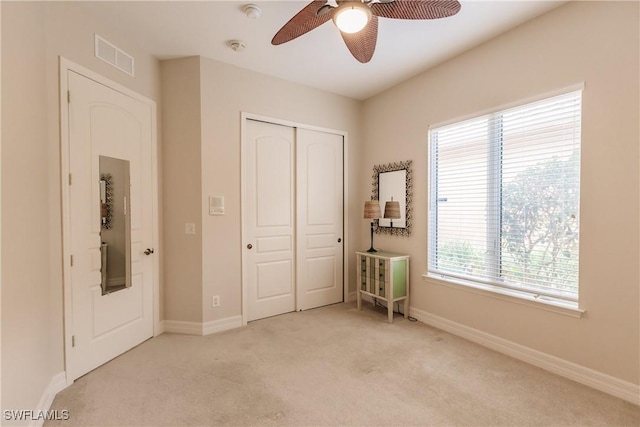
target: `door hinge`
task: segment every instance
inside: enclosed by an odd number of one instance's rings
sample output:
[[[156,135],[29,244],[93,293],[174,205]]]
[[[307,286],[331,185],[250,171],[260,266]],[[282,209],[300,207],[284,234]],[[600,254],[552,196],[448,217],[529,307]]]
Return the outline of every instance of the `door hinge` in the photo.
[[[69,89],[67,92],[67,102],[70,103],[71,101],[71,94]]]
[[[70,266],[73,267],[74,263],[74,259],[73,255],[70,255]]]
[[[75,335],[72,335],[71,340],[72,347],[75,347]]]
[[[72,183],[72,175],[73,174],[69,173],[69,184],[71,187]]]

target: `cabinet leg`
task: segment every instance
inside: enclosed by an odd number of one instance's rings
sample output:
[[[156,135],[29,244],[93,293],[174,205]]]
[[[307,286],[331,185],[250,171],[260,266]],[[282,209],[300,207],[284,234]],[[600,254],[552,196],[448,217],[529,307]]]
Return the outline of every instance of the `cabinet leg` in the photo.
[[[409,300],[407,297],[404,301],[404,318],[409,318]]]
[[[361,304],[362,306],[361,297],[361,293],[359,289],[357,292],[357,308],[359,312],[362,309]]]
[[[390,299],[387,303],[388,307],[388,321],[389,323],[393,323],[393,303]]]

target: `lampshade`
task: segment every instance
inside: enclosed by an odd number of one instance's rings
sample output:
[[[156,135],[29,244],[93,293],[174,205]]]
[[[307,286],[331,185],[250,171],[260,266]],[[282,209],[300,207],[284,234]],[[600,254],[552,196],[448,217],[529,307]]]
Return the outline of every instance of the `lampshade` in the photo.
[[[365,201],[364,212],[364,219],[377,219],[382,217],[379,201],[375,200],[370,201]]]
[[[391,219],[397,219],[401,218],[400,207],[399,202],[397,201],[388,201],[385,203],[384,218]]]
[[[340,31],[351,34],[361,31],[369,22],[371,15],[369,7],[361,3],[348,2],[338,7],[334,14],[334,22]]]

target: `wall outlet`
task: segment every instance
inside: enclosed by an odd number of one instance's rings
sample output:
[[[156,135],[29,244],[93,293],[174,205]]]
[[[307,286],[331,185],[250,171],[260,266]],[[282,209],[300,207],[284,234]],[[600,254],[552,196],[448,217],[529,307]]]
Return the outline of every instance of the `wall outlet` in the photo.
[[[212,296],[212,307],[218,307],[220,304],[220,297],[218,296]]]

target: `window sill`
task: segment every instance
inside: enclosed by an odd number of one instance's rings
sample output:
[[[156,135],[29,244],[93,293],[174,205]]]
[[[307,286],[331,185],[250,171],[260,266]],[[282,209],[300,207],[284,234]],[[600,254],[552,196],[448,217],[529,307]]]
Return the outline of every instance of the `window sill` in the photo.
[[[435,275],[422,274],[423,280],[429,283],[473,293],[515,303],[576,318],[580,318],[584,315],[586,311],[581,309],[577,305],[550,300],[544,300],[536,298],[532,295],[477,283],[467,282],[461,280],[445,279]]]

